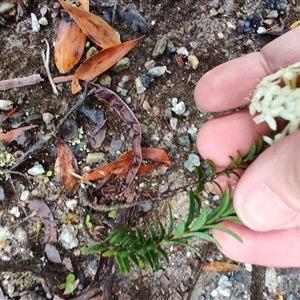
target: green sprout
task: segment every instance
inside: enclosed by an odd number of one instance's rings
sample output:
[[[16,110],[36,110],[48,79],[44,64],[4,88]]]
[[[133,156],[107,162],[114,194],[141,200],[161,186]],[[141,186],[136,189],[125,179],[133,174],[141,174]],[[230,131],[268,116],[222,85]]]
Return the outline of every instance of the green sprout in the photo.
[[[66,281],[64,283],[60,284],[58,288],[61,290],[64,290],[64,294],[69,294],[73,293],[74,289],[74,285],[73,284],[75,281],[75,276],[74,274],[70,274],[66,277]]]
[[[91,218],[90,215],[87,215],[85,221],[86,227],[89,229],[91,229],[93,225],[91,222]]]
[[[117,217],[118,213],[116,210],[112,210],[114,211],[110,211],[108,214],[109,217],[113,219],[115,219]]]

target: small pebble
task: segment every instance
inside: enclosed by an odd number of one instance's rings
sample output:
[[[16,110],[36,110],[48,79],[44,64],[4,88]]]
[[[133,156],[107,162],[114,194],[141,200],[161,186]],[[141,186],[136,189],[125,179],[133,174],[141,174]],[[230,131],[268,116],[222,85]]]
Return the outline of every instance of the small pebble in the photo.
[[[62,226],[61,231],[59,238],[59,241],[64,248],[67,249],[72,249],[78,246],[78,240],[76,236],[74,234],[74,227],[71,225],[65,225],[67,226]]]
[[[74,210],[77,206],[78,204],[78,200],[74,199],[70,199],[66,201],[66,205],[71,211],[75,211]]]
[[[110,147],[110,151],[113,152],[120,150],[123,144],[123,141],[121,140],[115,140],[111,142]]]
[[[195,55],[191,54],[188,56],[188,60],[191,66],[194,70],[197,69],[198,65],[199,65],[199,61],[197,57]]]
[[[196,139],[198,130],[193,123],[189,128],[188,127],[187,133],[190,134],[192,140],[194,141]]]
[[[11,110],[13,106],[14,102],[9,100],[0,100],[0,109],[5,110]]]
[[[220,32],[217,34],[218,38],[223,39],[224,38],[224,34]]]
[[[209,10],[209,13],[210,17],[213,17],[218,15],[218,11],[214,8],[213,8]]]
[[[187,161],[185,161],[184,165],[186,169],[187,169],[191,172],[195,170],[195,166],[200,166],[200,159],[198,155],[191,153],[189,156]]]
[[[184,47],[179,47],[181,48],[178,48],[176,52],[177,52],[178,55],[185,57],[187,57],[189,54],[188,50]]]
[[[61,258],[59,253],[55,246],[54,246],[50,244],[46,244],[45,248],[45,252],[47,256],[48,260],[50,260],[52,262],[57,263],[61,263]]]
[[[259,27],[257,30],[258,35],[259,34],[262,34],[266,32],[266,29],[263,27]]]
[[[38,20],[35,14],[33,13],[31,13],[31,18],[32,28],[33,32],[39,32],[40,30],[40,25]]]
[[[54,118],[54,115],[50,113],[46,112],[42,114],[42,118],[46,125],[50,124]]]
[[[155,66],[155,61],[153,60],[149,60],[151,61],[146,62],[144,65],[147,70],[149,70]]]
[[[5,195],[4,190],[2,186],[0,186],[0,201],[6,200],[5,199]]]
[[[162,38],[156,42],[154,49],[152,53],[153,58],[157,58],[163,54],[166,48],[167,44],[167,40],[164,38]]]
[[[174,117],[171,117],[170,120],[170,125],[173,130],[176,130],[178,121],[178,119]]]
[[[173,42],[172,41],[168,41],[167,46],[168,51],[171,53],[175,53],[176,51],[176,49]]]
[[[111,69],[116,72],[117,72],[117,73],[122,71],[128,68],[129,68],[130,64],[130,61],[128,57],[125,57],[123,58],[116,63]]]
[[[130,76],[128,75],[124,75],[118,83],[119,88],[120,87],[124,87],[125,83],[129,81],[130,80]]]
[[[178,140],[179,145],[180,145],[189,149],[190,149],[191,144],[190,139],[188,135],[185,135],[178,138]]]
[[[28,169],[27,173],[30,175],[35,176],[40,175],[45,173],[45,171],[42,165],[40,164],[36,164],[35,166],[29,169]]]
[[[111,85],[112,78],[109,75],[103,74],[99,77],[99,82],[102,86],[106,87],[110,87]]]
[[[8,212],[18,218],[19,216],[20,218],[20,211],[18,207],[15,206]]]
[[[266,18],[269,19],[273,19],[277,18],[279,14],[277,10],[274,10],[270,11],[270,12],[267,16]]]
[[[137,94],[143,94],[146,90],[146,89],[142,84],[140,79],[139,77],[135,79],[135,82]]]
[[[89,58],[97,53],[99,51],[95,48],[97,47],[93,47],[93,46],[89,48],[86,54],[86,58]]]
[[[167,69],[167,67],[165,66],[159,66],[151,68],[148,72],[148,74],[150,74],[154,77],[159,77],[165,74],[165,73]]]
[[[46,16],[45,18],[44,16],[40,18],[38,22],[39,22],[39,24],[43,26],[47,26],[48,24],[48,19],[47,21]]]
[[[86,159],[86,163],[88,164],[92,164],[100,162],[104,160],[105,158],[105,154],[101,152],[97,152],[99,153],[88,153]]]
[[[185,103],[182,101],[179,102],[175,105],[174,106],[172,109],[172,111],[173,111],[178,115],[182,115],[186,110]]]
[[[23,201],[28,201],[30,196],[30,191],[29,190],[25,190],[21,193],[20,198],[20,200]]]
[[[142,74],[140,77],[141,84],[146,88],[148,88],[155,82],[154,77],[153,75],[148,72],[149,73]]]

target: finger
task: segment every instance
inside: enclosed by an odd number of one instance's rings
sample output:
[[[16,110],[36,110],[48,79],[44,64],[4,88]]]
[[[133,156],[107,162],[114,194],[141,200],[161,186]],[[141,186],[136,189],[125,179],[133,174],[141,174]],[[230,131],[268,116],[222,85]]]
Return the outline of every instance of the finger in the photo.
[[[300,41],[299,37],[300,31],[300,27],[295,28],[297,29],[292,30],[268,44],[259,52],[250,54],[223,64],[218,66],[204,75],[199,81],[195,89],[195,98],[196,104],[202,111],[217,112],[235,108],[249,103],[250,93],[254,90],[260,79],[279,70],[280,68],[285,67],[295,62],[300,60]]]
[[[235,208],[237,213],[245,225],[255,230],[262,231],[266,231],[276,229],[285,229],[297,226],[300,226],[300,202],[299,198],[300,192],[300,131],[297,131],[292,134],[282,139],[264,151],[247,169],[239,181],[233,196]]]
[[[198,133],[197,140],[197,147],[199,152],[204,159],[210,159],[219,167],[227,167],[230,163],[229,155],[236,159],[239,151],[243,156],[247,154],[251,148],[252,142],[257,140],[257,132],[264,135],[269,135],[269,128],[266,123],[256,124],[253,120],[252,116],[249,115],[248,111],[242,111],[210,120],[203,125]]]
[[[213,231],[213,235],[222,246],[220,250],[224,255],[236,261],[247,263],[272,267],[282,267],[286,268],[291,267],[300,267],[300,258],[299,254],[300,248],[300,229],[299,227],[286,230],[277,230],[266,232],[256,232],[244,226],[229,222],[223,222],[222,225],[232,230],[242,238],[243,244],[228,234],[217,230]]]

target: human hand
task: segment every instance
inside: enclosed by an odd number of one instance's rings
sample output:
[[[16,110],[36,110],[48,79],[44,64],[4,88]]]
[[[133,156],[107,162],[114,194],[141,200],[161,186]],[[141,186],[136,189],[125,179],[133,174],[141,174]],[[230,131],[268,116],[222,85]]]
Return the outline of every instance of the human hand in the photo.
[[[238,182],[231,182],[235,209],[239,217],[246,226],[242,226],[231,222],[224,222],[223,225],[236,232],[242,239],[243,244],[231,236],[220,231],[214,231],[214,236],[222,246],[221,251],[228,257],[237,261],[267,266],[284,267],[300,267],[300,130],[285,137],[264,151],[248,168],[242,175]],[[300,26],[273,41],[267,45],[259,52],[250,54],[218,66],[203,76],[198,83],[195,90],[195,100],[197,105],[202,111],[215,112],[227,110],[249,104],[250,93],[254,90],[260,79],[300,60]],[[237,157],[237,149],[243,156],[247,154],[251,147],[252,141],[256,139],[256,132],[266,136],[270,133],[267,123],[255,124],[250,113],[246,110],[210,120],[203,125],[199,131],[197,139],[197,147],[202,157],[213,161],[219,169],[227,167],[230,163],[229,156]]]

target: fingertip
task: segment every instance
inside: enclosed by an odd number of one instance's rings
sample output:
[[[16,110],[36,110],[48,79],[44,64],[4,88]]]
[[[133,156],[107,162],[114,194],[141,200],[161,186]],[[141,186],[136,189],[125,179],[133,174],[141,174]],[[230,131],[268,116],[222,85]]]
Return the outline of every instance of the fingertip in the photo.
[[[213,233],[214,238],[219,242],[221,246],[220,250],[223,254],[231,259],[239,262],[274,267],[300,267],[300,258],[298,254],[300,250],[300,242],[299,227],[286,230],[281,230],[265,232],[256,232],[242,225],[240,225],[227,221],[220,224],[233,231],[243,240],[243,244],[235,238],[224,232],[219,230],[214,230]]]

